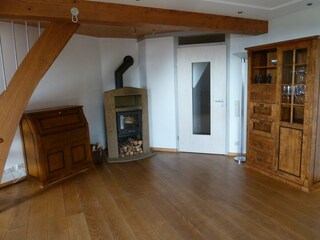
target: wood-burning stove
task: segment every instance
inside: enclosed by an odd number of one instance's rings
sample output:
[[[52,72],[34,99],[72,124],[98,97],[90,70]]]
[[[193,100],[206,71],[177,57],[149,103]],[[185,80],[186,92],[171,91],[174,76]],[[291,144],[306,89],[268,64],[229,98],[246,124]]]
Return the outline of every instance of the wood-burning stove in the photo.
[[[142,133],[142,112],[143,111],[140,110],[136,111],[130,111],[118,112],[116,113],[117,123],[117,130],[118,138],[121,138],[134,137],[138,139],[141,139]]]

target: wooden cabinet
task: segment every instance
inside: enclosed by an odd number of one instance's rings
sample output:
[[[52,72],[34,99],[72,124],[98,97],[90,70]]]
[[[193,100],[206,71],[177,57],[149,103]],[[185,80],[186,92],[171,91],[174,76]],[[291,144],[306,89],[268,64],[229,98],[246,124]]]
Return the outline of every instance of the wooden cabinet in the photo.
[[[316,36],[307,38],[293,40],[248,48],[249,67],[248,78],[247,155],[247,166],[306,191],[320,188],[320,128],[319,93],[319,78],[320,38]]]
[[[92,163],[88,125],[81,106],[74,106],[70,107],[64,107],[51,109],[47,109],[25,112],[21,121],[21,130],[23,138],[27,167],[29,176],[40,182],[43,186],[71,175],[79,171],[90,167]]]

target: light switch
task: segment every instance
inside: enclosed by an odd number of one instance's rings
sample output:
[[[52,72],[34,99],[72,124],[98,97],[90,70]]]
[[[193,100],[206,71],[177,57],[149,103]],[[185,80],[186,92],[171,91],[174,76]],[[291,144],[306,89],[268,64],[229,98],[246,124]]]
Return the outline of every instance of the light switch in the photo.
[[[235,117],[240,117],[240,101],[238,100],[236,101],[235,102]]]

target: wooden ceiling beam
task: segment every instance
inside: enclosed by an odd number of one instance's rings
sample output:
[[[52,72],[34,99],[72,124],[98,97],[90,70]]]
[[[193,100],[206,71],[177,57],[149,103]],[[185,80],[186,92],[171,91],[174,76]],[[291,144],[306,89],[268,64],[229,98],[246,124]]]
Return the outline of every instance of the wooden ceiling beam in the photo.
[[[36,0],[1,0],[0,9],[0,18],[44,20],[51,21],[62,21],[71,22],[71,15],[70,11],[72,7],[76,7],[80,10],[79,19],[79,23],[105,25],[119,25],[141,27],[151,26],[155,25],[162,26],[169,26],[177,28],[181,30],[218,32],[256,35],[263,34],[268,32],[268,22],[266,21],[233,17],[209,14],[172,10],[146,7],[118,4],[100,2],[77,0],[48,0],[44,1]]]
[[[121,26],[117,26],[101,25],[81,24],[77,31],[77,34],[96,37],[105,38],[128,38],[139,39],[149,35],[160,34],[176,33],[181,31],[181,29],[172,28],[155,26],[153,27],[141,27]]]

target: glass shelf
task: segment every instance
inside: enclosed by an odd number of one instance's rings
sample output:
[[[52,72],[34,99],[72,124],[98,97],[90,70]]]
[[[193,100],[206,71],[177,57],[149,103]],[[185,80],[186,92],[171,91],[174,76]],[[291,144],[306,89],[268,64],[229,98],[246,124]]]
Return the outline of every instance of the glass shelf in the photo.
[[[257,66],[252,68],[253,70],[260,69],[276,69],[276,66],[272,65],[273,66]]]
[[[295,66],[306,66],[308,64],[306,63],[296,63]]]
[[[272,83],[253,83],[251,84],[256,86],[257,85],[263,85],[272,86],[276,86],[276,84]]]

